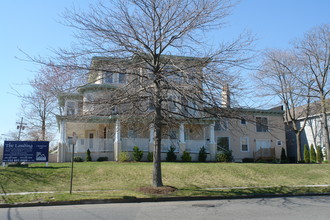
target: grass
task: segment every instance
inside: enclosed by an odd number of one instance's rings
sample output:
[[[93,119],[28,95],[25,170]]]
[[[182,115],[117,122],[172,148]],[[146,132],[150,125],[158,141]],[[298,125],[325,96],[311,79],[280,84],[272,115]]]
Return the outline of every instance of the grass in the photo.
[[[71,196],[69,192],[70,176],[70,163],[50,164],[48,168],[41,164],[32,164],[28,168],[20,167],[10,167],[0,168],[0,193],[31,192],[42,192],[51,191],[55,193],[20,195],[10,195],[0,196],[0,203],[37,202],[62,201],[92,199],[150,198],[161,197],[154,195],[147,195],[136,191],[139,187],[151,185],[152,163],[127,163],[105,162],[85,162],[83,163],[75,163],[74,168],[73,188],[74,192]],[[325,185],[330,183],[330,164],[280,164],[248,163],[244,164],[236,163],[169,163],[163,162],[162,166],[163,184],[178,188],[176,192],[165,196],[169,197],[178,196],[230,196],[241,195],[272,194],[319,193],[330,192],[330,187],[301,187],[301,185]],[[227,187],[250,187],[243,189],[236,188],[228,189],[220,189]]]

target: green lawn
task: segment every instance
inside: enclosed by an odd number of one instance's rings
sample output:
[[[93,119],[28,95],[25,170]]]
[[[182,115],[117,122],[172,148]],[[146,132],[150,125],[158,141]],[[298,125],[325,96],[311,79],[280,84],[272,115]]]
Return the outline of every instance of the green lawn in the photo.
[[[70,200],[127,198],[132,197],[141,198],[158,196],[145,194],[136,191],[139,187],[151,185],[152,163],[127,163],[105,162],[85,162],[81,163],[75,163],[74,168],[73,191],[94,191],[92,192],[74,192],[72,196],[68,193],[70,184],[70,163],[50,164],[48,168],[41,164],[33,164],[26,168],[12,167],[0,168],[0,193],[26,192],[57,191],[53,194],[43,194],[0,196],[0,203],[9,203],[31,201],[55,201]],[[242,194],[246,195],[264,193],[271,194],[284,193],[330,192],[330,187],[299,187],[303,185],[321,185],[330,184],[330,164],[299,164],[229,163],[167,163],[162,163],[163,184],[178,188],[176,192],[165,196],[228,196]],[[271,185],[271,188],[239,189],[217,189],[227,187],[262,187]]]

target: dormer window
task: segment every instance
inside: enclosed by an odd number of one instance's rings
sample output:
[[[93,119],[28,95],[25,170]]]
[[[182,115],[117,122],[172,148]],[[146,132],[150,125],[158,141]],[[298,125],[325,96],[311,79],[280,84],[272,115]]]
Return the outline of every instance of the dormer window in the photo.
[[[114,83],[114,73],[110,72],[106,71],[108,72],[105,72],[103,80],[104,83],[110,83],[108,84],[113,83]]]
[[[66,114],[69,115],[74,115],[75,113],[75,102],[71,101],[68,101],[67,103],[66,110]]]
[[[121,83],[125,83],[126,81],[126,79],[125,74],[121,73],[118,74],[119,76],[118,82]]]
[[[104,73],[103,83],[109,84],[116,83],[126,83],[126,75],[122,73],[116,73],[108,71]]]

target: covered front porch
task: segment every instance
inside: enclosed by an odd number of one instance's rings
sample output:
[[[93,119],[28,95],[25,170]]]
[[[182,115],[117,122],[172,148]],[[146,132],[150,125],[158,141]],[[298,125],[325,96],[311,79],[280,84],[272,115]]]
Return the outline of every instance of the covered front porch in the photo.
[[[133,152],[133,147],[136,146],[145,153],[142,160],[147,161],[148,152],[153,152],[154,146],[154,129],[152,125],[143,127],[147,129],[133,129],[131,125],[124,123],[117,119],[114,123],[72,123],[74,122],[61,123],[61,137],[60,146],[61,150],[59,151],[58,162],[66,162],[71,160],[72,144],[72,137],[63,133],[71,134],[76,131],[78,137],[75,146],[75,156],[79,156],[85,159],[88,148],[91,152],[92,160],[95,161],[100,157],[106,157],[110,160],[117,161],[120,153],[124,151],[129,153]],[[166,127],[163,132],[161,147],[162,160],[165,160],[167,153],[171,146],[175,148],[178,160],[181,160],[181,156],[184,151],[190,152],[193,160],[198,161],[198,153],[203,146],[208,154],[207,160],[211,161],[215,159],[216,147],[214,135],[214,123],[186,124],[181,122],[178,126]]]

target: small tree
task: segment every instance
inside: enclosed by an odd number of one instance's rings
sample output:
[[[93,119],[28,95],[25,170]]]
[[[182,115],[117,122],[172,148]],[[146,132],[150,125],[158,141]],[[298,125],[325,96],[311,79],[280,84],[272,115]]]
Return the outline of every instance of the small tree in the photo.
[[[153,161],[153,152],[148,152],[147,159],[150,163],[151,162]]]
[[[322,150],[320,145],[318,145],[317,148],[317,156],[316,154],[317,161],[318,163],[322,163],[323,159],[323,155]]]
[[[191,162],[192,158],[189,152],[188,151],[184,151],[181,158],[183,162]]]
[[[142,157],[143,157],[143,153],[142,150],[139,149],[139,147],[135,146],[133,148],[133,159],[136,161],[141,161]]]
[[[286,163],[287,162],[287,158],[286,153],[284,148],[282,146],[281,155],[281,163]]]
[[[167,153],[166,161],[169,162],[175,162],[177,158],[177,157],[174,151],[175,151],[176,148],[174,147],[172,145]]]
[[[310,163],[310,152],[307,144],[305,144],[304,147],[304,159],[305,163]]]
[[[86,162],[92,161],[91,154],[90,150],[88,149],[86,153]]]
[[[205,162],[207,157],[207,155],[205,147],[204,146],[200,148],[198,159],[199,162]]]
[[[313,145],[314,144],[311,144],[310,149],[310,162],[315,163],[316,161],[316,154],[315,149]]]

